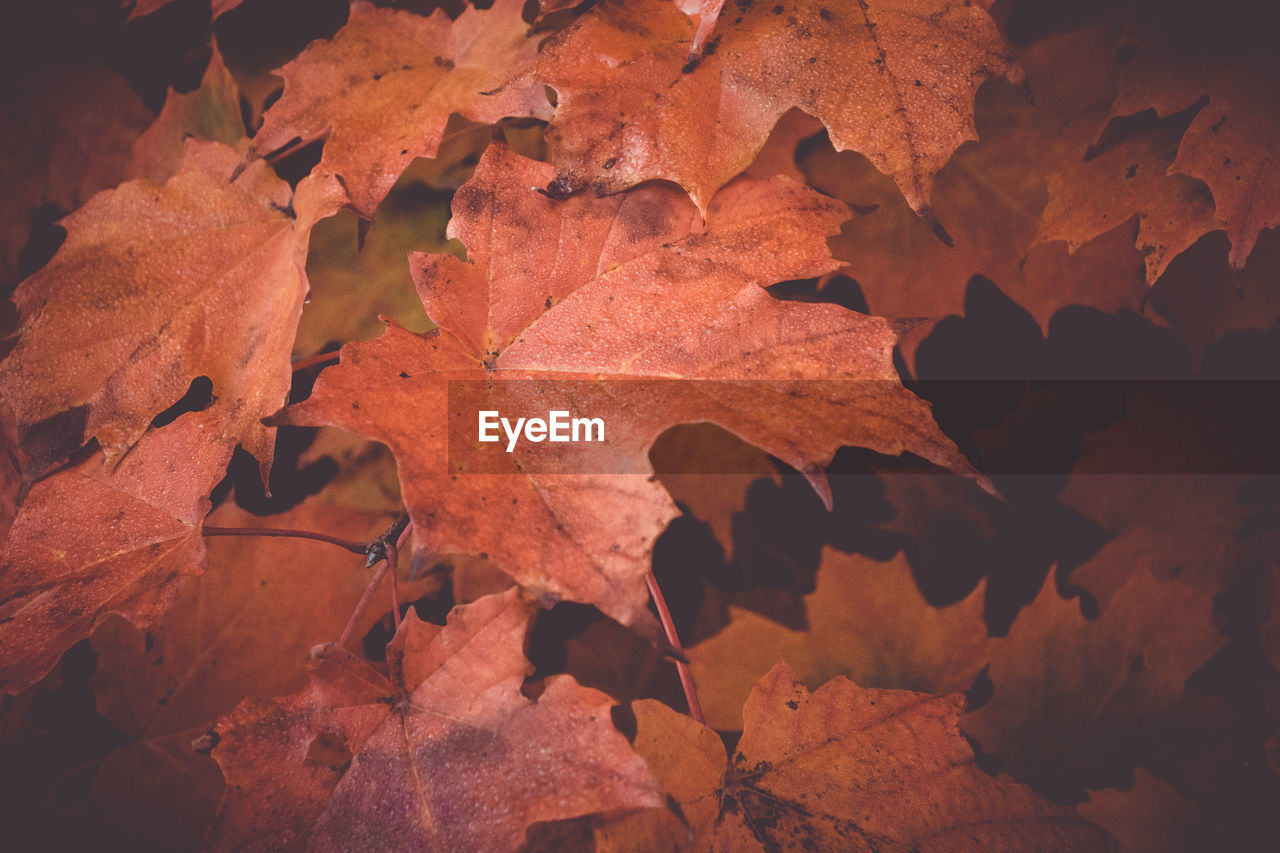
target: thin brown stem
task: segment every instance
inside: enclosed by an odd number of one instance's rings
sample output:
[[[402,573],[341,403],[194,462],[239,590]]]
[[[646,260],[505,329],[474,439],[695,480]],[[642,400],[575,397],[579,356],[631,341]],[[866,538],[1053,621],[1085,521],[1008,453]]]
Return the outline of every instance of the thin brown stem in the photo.
[[[269,528],[218,527],[205,525],[202,532],[206,536],[238,536],[281,537],[307,539],[324,542],[337,546],[356,554],[367,554],[370,543],[362,542],[354,542],[325,534],[309,531],[289,529]]]
[[[345,646],[349,640],[359,619],[367,608],[372,597],[383,577],[391,567],[390,563],[384,560],[378,570],[367,585],[338,641],[338,645]]]
[[[646,584],[657,611],[668,642],[675,651],[683,658],[684,654],[673,620],[655,576],[651,571],[646,573]],[[698,723],[705,722],[690,668],[685,661],[677,659],[675,663],[688,706],[689,716]]]
[[[398,551],[395,544],[386,546],[386,555],[384,564],[390,567],[389,573],[393,623],[394,629],[398,632],[401,622],[397,575]]]
[[[352,542],[325,534],[308,531],[270,528],[237,528],[205,526],[203,533],[212,536],[258,536],[300,538],[326,542],[366,557],[366,567],[381,564],[367,585],[340,637],[339,644],[346,646],[358,621],[367,608],[373,595],[385,575],[390,574],[393,621],[397,630],[400,626],[399,595],[396,575],[399,547],[407,539],[410,526],[409,516],[406,512],[400,514],[388,529],[377,538],[366,542]]]
[[[335,350],[333,351],[320,353],[298,359],[292,363],[291,368],[294,373],[317,366],[326,365],[333,363],[337,363],[339,359],[339,351]]]
[[[321,138],[319,135],[306,138],[300,138],[293,142],[279,149],[264,156],[265,160],[273,165],[284,159]]]

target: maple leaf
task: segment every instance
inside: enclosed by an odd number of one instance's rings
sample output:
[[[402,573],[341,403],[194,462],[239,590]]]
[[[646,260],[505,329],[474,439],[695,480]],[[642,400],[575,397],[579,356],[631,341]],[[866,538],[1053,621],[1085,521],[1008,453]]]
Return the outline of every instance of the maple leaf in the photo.
[[[1132,133],[1097,157],[1076,159],[1071,167],[1049,178],[1050,200],[1043,213],[1036,241],[1065,240],[1073,252],[1085,243],[1138,215],[1139,225],[1135,244],[1144,257],[1147,283],[1153,286],[1173,259],[1195,243],[1200,237],[1218,227],[1212,197],[1202,181],[1169,172],[1181,133],[1180,127],[1163,126]]]
[[[680,183],[704,212],[715,192],[750,163],[780,116],[795,106],[822,120],[836,148],[861,151],[884,173],[892,175],[914,210],[927,214],[931,178],[960,144],[976,137],[971,120],[974,91],[988,78],[1022,79],[985,10],[947,2],[876,2],[830,7],[817,0],[785,4],[741,3],[736,17],[720,17],[720,32],[695,67],[687,67],[696,26],[667,0],[599,4],[545,44],[533,76],[555,87],[559,98],[547,138],[559,173],[552,189],[571,191],[588,185],[597,193],[615,192],[656,177]]]
[[[995,691],[990,703],[964,716],[963,728],[1018,778],[1073,783],[1120,761],[1153,760],[1149,743],[1156,721],[1176,715],[1188,678],[1227,641],[1214,626],[1210,587],[1178,580],[1160,580],[1141,567],[1132,573],[1106,603],[1096,622],[1086,622],[1076,601],[1059,597],[1050,572],[1036,600],[1019,614],[1007,637],[989,641],[990,677]],[[1095,559],[1106,558],[1105,546]]]
[[[1052,35],[1015,52],[1034,100],[1015,87],[997,83],[981,88],[975,102],[975,119],[981,140],[962,145],[935,176],[931,210],[946,229],[947,242],[909,208],[897,187],[857,153],[813,145],[800,162],[808,183],[848,203],[856,213],[832,242],[832,255],[848,263],[847,274],[859,283],[871,312],[892,318],[935,318],[964,313],[968,284],[975,275],[985,276],[1033,316],[1047,332],[1052,315],[1068,304],[1085,304],[1107,311],[1141,307],[1150,294],[1141,277],[1142,260],[1132,249],[1132,234],[1110,234],[1069,255],[1061,243],[1035,243],[1036,229],[1047,199],[1047,180],[1081,155],[1113,99],[1119,67],[1112,54],[1124,20],[1113,15],[1071,32]],[[927,324],[902,342],[911,365],[914,344],[931,330]]]
[[[972,752],[956,727],[962,701],[960,696],[934,696],[906,691],[865,689],[840,676],[811,693],[780,663],[755,686],[743,710],[744,732],[733,757],[726,762],[723,744],[708,729],[649,699],[634,703],[637,725],[636,745],[688,819],[694,837],[693,850],[894,850],[946,851],[1024,849],[1075,851],[1115,849],[1110,836],[1069,809],[1051,803],[1005,777],[989,777],[974,765]]]
[[[431,850],[503,850],[517,847],[528,824],[621,807],[658,805],[658,790],[649,771],[611,723],[609,698],[564,676],[550,678],[536,702],[523,697],[520,686],[531,668],[520,652],[533,611],[514,589],[453,610],[445,627],[424,624],[410,611],[387,652],[394,674],[390,680],[335,645],[318,646],[311,652],[311,684],[305,691],[272,701],[249,700],[216,725],[219,741],[213,752],[228,779],[227,793],[209,838],[212,849],[328,849],[352,846]]]
[[[115,469],[96,454],[33,485],[12,525],[0,564],[0,690],[13,693],[35,683],[53,668],[64,650],[88,635],[102,616],[117,612],[142,628],[156,620],[171,604],[184,577],[200,572],[205,559],[200,527],[209,505],[206,496],[223,474],[233,448],[223,443],[209,441],[206,434],[227,428],[212,412],[185,415],[163,429],[150,431]]]
[[[1273,50],[1269,44],[1260,47],[1233,43],[1227,46],[1201,45],[1189,48],[1170,36],[1147,29],[1137,35],[1139,54],[1125,67],[1110,117],[1131,116],[1151,108],[1161,117],[1183,112],[1207,96],[1209,102],[1197,112],[1180,140],[1176,158],[1168,170],[1202,180],[1212,192],[1217,219],[1225,225],[1231,244],[1229,261],[1233,270],[1242,271],[1262,230],[1280,226],[1280,87]]]
[[[110,464],[116,464],[145,431],[151,418],[180,399],[197,376],[211,378],[216,409],[227,412],[223,433],[207,437],[232,447],[238,442],[257,457],[266,475],[273,452],[274,430],[258,422],[284,402],[291,379],[288,356],[307,285],[301,262],[309,224],[289,215],[290,188],[259,163],[229,184],[226,178],[240,160],[230,148],[189,139],[181,171],[162,187],[136,180],[99,194],[64,221],[68,237],[52,260],[14,292],[22,317],[21,338],[0,369],[0,392],[14,410],[25,450],[33,457],[34,477],[92,438],[97,438]]]
[[[1133,786],[1126,790],[1107,789],[1090,792],[1088,800],[1077,807],[1077,811],[1087,819],[1105,828],[1116,837],[1124,853],[1187,853],[1202,848],[1207,839],[1196,837],[1200,824],[1197,806],[1185,799],[1171,786],[1140,766],[1135,770]]]
[[[249,157],[263,156],[298,138],[305,140],[327,135],[319,170],[339,176],[354,208],[363,218],[371,218],[378,204],[414,157],[435,157],[451,112],[487,124],[508,116],[546,118],[550,112],[543,86],[530,84],[495,89],[535,57],[537,41],[527,38],[527,27],[521,18],[522,0],[497,0],[488,11],[468,6],[454,22],[439,8],[427,18],[357,0],[352,5],[348,22],[332,39],[314,43],[278,71],[286,83],[281,98],[265,112],[264,123],[249,149]]]
[[[782,179],[739,182],[716,198],[704,229],[694,206],[676,189],[657,185],[603,199],[579,197],[560,202],[530,190],[551,177],[551,167],[518,157],[497,144],[488,149],[472,180],[457,192],[449,232],[468,245],[469,262],[449,255],[415,255],[410,259],[420,297],[439,330],[422,337],[392,325],[377,342],[345,346],[341,364],[322,373],[312,398],[281,413],[286,423],[339,425],[387,444],[396,455],[418,545],[431,558],[450,551],[485,554],[523,585],[542,595],[592,603],[621,623],[654,629],[643,581],[654,539],[676,512],[668,497],[651,479],[646,451],[662,431],[680,422],[714,421],[804,472],[826,500],[831,498],[821,468],[842,444],[858,444],[896,455],[907,449],[954,470],[973,471],[933,423],[926,406],[899,385],[891,359],[894,336],[887,323],[834,306],[778,302],[761,285],[820,273],[832,267],[823,238],[842,214],[840,205]],[[567,473],[529,466],[521,454],[503,455],[496,473],[453,474],[445,456],[449,380],[487,380],[487,394],[515,393],[531,378],[593,381],[593,404],[619,440],[606,451],[630,474]],[[615,380],[667,380],[661,395],[644,403],[612,397]],[[845,379],[772,390],[759,380]],[[668,381],[682,379],[753,380],[749,387],[709,380],[694,387]],[[583,401],[560,401],[576,410]]]
[[[1099,523],[1108,533],[1111,541],[1090,561],[1071,572],[1071,583],[1084,587],[1101,602],[1108,602],[1132,574],[1143,570],[1162,580],[1176,579],[1206,587],[1216,595],[1228,588],[1241,573],[1247,573],[1259,546],[1242,532],[1245,512],[1238,504],[1237,495],[1249,478],[1234,476],[1110,476],[1106,474],[1076,474],[1067,485],[1059,501]]]
[[[234,78],[225,66],[222,56],[215,41],[209,61],[198,88],[188,93],[183,93],[171,88],[167,94],[163,108],[153,123],[134,142],[128,177],[145,179],[154,184],[162,184],[180,170],[186,138],[191,137],[237,147],[245,137],[245,130],[240,111],[239,90]]]
[[[11,284],[19,279],[19,257],[28,240],[32,212],[45,203],[55,204],[64,211],[73,211],[100,190],[115,186],[124,176],[133,143],[151,119],[151,114],[121,76],[108,68],[92,65],[65,67],[36,67],[5,74],[0,99],[7,105],[0,119],[0,178],[7,189],[0,203],[0,280]]]
[[[982,615],[985,584],[981,584],[965,599],[945,608],[932,608],[918,591],[909,567],[901,554],[887,565],[826,547],[823,552],[815,591],[805,597],[809,631],[796,631],[741,608],[730,607],[731,623],[715,636],[687,650],[707,723],[718,730],[733,730],[740,724],[740,709],[756,681],[779,660],[785,661],[796,677],[814,689],[836,676],[846,676],[862,686],[944,693],[969,689],[984,664],[987,633]]]
[[[169,611],[144,633],[121,619],[106,619],[90,637],[99,663],[92,682],[98,712],[133,741],[105,757],[93,778],[94,798],[118,822],[146,828],[152,848],[198,847],[205,827],[212,821],[223,791],[223,779],[214,761],[191,750],[213,719],[228,713],[247,696],[277,696],[306,687],[305,654],[313,645],[339,636],[369,580],[360,558],[320,543],[279,538],[221,537],[207,541],[208,569],[183,587]],[[296,508],[271,518],[271,524],[295,529],[365,531],[371,539],[387,527],[388,513],[344,505],[349,498],[366,501],[346,483],[336,482]],[[263,527],[265,521],[228,502],[208,517],[208,524],[232,527]],[[436,590],[437,578],[400,584],[400,594],[409,601]],[[363,637],[384,612],[371,607],[355,627],[354,636]]]

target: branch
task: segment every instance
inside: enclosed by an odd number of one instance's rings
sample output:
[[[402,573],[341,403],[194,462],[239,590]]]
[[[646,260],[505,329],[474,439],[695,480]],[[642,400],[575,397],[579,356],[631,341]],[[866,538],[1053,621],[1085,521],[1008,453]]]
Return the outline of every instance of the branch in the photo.
[[[686,699],[690,718],[699,723],[706,723],[704,718],[690,669],[678,636],[675,625],[655,576],[650,570],[646,575],[646,584],[656,608],[668,642],[679,656],[674,660]]]

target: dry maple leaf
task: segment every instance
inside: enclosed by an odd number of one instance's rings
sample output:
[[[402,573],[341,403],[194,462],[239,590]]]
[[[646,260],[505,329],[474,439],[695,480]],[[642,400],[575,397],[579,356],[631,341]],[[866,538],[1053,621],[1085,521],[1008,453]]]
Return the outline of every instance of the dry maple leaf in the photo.
[[[1200,237],[1218,227],[1212,195],[1201,181],[1179,174],[1168,174],[1182,133],[1180,127],[1165,125],[1132,133],[1094,158],[1076,157],[1066,170],[1049,177],[1049,202],[1044,209],[1036,241],[1065,240],[1072,252],[1099,235],[1120,226],[1137,214],[1139,222],[1135,244],[1145,260],[1147,284],[1154,285],[1173,258],[1192,246]]]
[[[956,726],[963,698],[861,688],[842,677],[811,693],[780,663],[755,686],[743,710],[744,733],[727,767],[723,744],[706,728],[649,699],[634,704],[637,724],[636,748],[654,768],[667,791],[679,805],[693,832],[692,850],[990,851],[996,850],[1086,851],[1115,849],[1110,836],[1068,808],[1055,805],[1005,777],[989,777],[973,764],[973,753]]]
[[[162,184],[176,173],[181,165],[186,138],[191,137],[237,147],[245,137],[245,127],[241,116],[238,86],[225,65],[215,42],[209,61],[198,88],[185,94],[171,88],[167,93],[164,105],[156,119],[135,142],[128,177],[143,178],[155,184]]]
[[[1197,835],[1200,821],[1196,804],[1185,799],[1170,785],[1139,766],[1135,771],[1133,785],[1127,790],[1104,789],[1090,792],[1089,799],[1076,808],[1086,818],[1104,827],[1116,837],[1123,853],[1188,853],[1204,849],[1208,839]]]
[[[623,624],[653,627],[643,580],[654,540],[676,511],[652,476],[646,452],[660,433],[678,422],[713,421],[803,471],[827,501],[831,496],[821,469],[841,445],[855,444],[893,455],[909,450],[952,470],[973,471],[933,422],[927,407],[898,383],[891,356],[895,336],[886,322],[834,306],[777,301],[762,286],[831,269],[824,238],[843,214],[842,206],[782,178],[739,182],[718,196],[705,227],[686,195],[658,184],[620,196],[555,201],[530,189],[548,180],[553,170],[494,145],[487,151],[471,181],[456,193],[450,233],[468,245],[469,262],[447,255],[414,255],[411,260],[420,297],[439,331],[419,336],[392,325],[378,341],[344,347],[341,365],[324,371],[311,398],[281,414],[289,423],[338,425],[387,444],[396,455],[418,545],[431,558],[450,552],[484,553],[519,582],[541,595],[591,603]],[[560,392],[536,383],[543,402],[605,418],[613,438],[600,454],[618,467],[551,469],[523,453],[499,454],[494,468],[461,475],[446,446],[476,445],[474,431],[447,437],[449,380],[471,380],[495,409],[498,394],[525,394],[529,379],[581,381]],[[459,429],[474,430],[474,410]]]
[[[314,645],[339,636],[370,578],[362,559],[323,543],[264,537],[220,537],[207,541],[208,570],[185,585],[164,617],[144,632],[117,618],[100,623],[91,638],[99,667],[92,680],[97,711],[132,742],[104,757],[93,778],[93,799],[119,824],[131,822],[153,849],[197,848],[222,796],[223,779],[214,761],[192,751],[192,744],[211,722],[249,696],[276,696],[303,688],[306,683],[306,653]],[[364,497],[348,483],[336,483],[290,511],[268,519],[276,527],[364,532],[371,538],[384,530],[394,513],[357,508],[333,501]],[[265,521],[228,502],[209,516],[208,523],[233,527],[263,527]],[[433,592],[439,578],[432,577],[407,585],[402,579],[399,592],[406,601]],[[361,637],[383,616],[384,608],[373,607],[356,626],[354,636]]]
[[[65,211],[73,211],[97,192],[115,186],[125,175],[131,145],[151,120],[151,113],[121,76],[106,67],[87,65],[70,67],[33,67],[17,73],[6,73],[0,84],[0,99],[6,106],[0,117],[0,181],[6,189],[0,204],[0,280],[10,284],[18,280],[20,255],[28,241],[33,210],[49,202]]]
[[[933,318],[964,313],[967,287],[974,275],[984,275],[1035,317],[1045,331],[1053,315],[1066,304],[1087,304],[1103,310],[1139,309],[1149,292],[1142,279],[1142,258],[1133,251],[1132,234],[1107,235],[1069,256],[1063,244],[1034,244],[1037,223],[1046,204],[1048,176],[1063,169],[1085,149],[1114,96],[1118,64],[1112,56],[1123,21],[1113,15],[1089,26],[1045,38],[1016,53],[1034,100],[1013,86],[997,84],[983,87],[975,100],[975,117],[981,140],[961,146],[937,175],[932,189],[932,211],[946,227],[952,245],[943,243],[930,225],[912,212],[895,185],[855,152],[837,152],[827,145],[812,146],[800,163],[809,184],[848,203],[856,212],[832,244],[833,255],[849,264],[847,274],[857,280],[873,313],[894,318]],[[926,326],[902,343],[910,364],[914,340],[927,334]]]
[[[937,0],[873,0],[855,5],[806,0],[785,4],[740,2],[736,15],[720,15],[719,33],[696,64],[689,61],[696,26],[668,0],[601,3],[545,44],[533,76],[556,88],[559,102],[547,137],[559,172],[552,189],[569,192],[587,185],[598,193],[616,192],[648,179],[663,178],[681,184],[704,212],[715,192],[750,164],[779,117],[794,106],[824,121],[835,148],[861,151],[883,172],[892,175],[914,210],[927,213],[931,179],[961,142],[976,138],[972,120],[973,95],[984,79],[1022,79],[987,12],[974,6]]]
[[[63,222],[69,235],[53,259],[14,292],[22,317],[21,338],[0,369],[0,393],[15,411],[24,448],[33,457],[36,476],[94,437],[114,465],[143,434],[152,418],[182,397],[199,375],[211,378],[216,409],[226,412],[225,432],[207,437],[231,448],[239,441],[268,470],[274,446],[274,429],[259,423],[284,401],[291,381],[289,353],[307,285],[301,262],[309,224],[289,215],[290,188],[259,163],[230,183],[226,180],[240,158],[226,146],[189,140],[181,171],[161,187],[137,180],[99,194]]]
[[[595,811],[660,803],[654,778],[610,720],[611,699],[564,676],[552,677],[536,702],[521,694],[522,680],[532,670],[521,651],[533,611],[514,589],[453,610],[444,628],[423,623],[410,611],[387,652],[394,675],[389,679],[335,645],[316,646],[311,655],[311,684],[306,690],[278,700],[248,700],[216,725],[219,742],[213,753],[228,780],[228,791],[209,837],[211,849],[387,849],[500,851],[517,848],[529,823],[566,818]]]
[[[211,412],[184,415],[167,427],[149,432],[114,470],[97,454],[37,482],[30,490],[12,526],[0,565],[0,692],[19,691],[43,677],[73,643],[89,635],[100,617],[117,612],[143,628],[156,620],[172,603],[183,577],[200,572],[205,556],[199,528],[208,509],[207,494],[222,476],[233,449],[224,443],[208,441],[206,434],[227,428]]]
[[[1238,476],[1113,476],[1105,471],[1091,475],[1075,473],[1064,490],[1059,501],[1104,527],[1111,540],[1093,559],[1071,572],[1071,583],[1083,587],[1102,603],[1108,602],[1132,575],[1143,570],[1162,580],[1176,579],[1203,586],[1216,595],[1231,587],[1241,573],[1248,573],[1258,550],[1253,539],[1242,532],[1246,510],[1237,503],[1237,495],[1249,478]]]
[[[966,599],[944,608],[932,608],[919,592],[904,556],[884,563],[826,548],[823,553],[815,591],[805,597],[809,631],[796,631],[741,608],[730,607],[732,622],[718,634],[687,651],[708,725],[720,730],[734,730],[740,723],[740,708],[758,679],[782,659],[798,678],[815,689],[836,676],[846,676],[866,687],[909,689],[936,694],[968,690],[985,662],[986,628],[982,615],[985,584],[980,584]]]
[[[1076,601],[1059,597],[1050,571],[1037,599],[1019,614],[1007,637],[989,641],[990,676],[995,692],[989,703],[964,716],[963,729],[1019,779],[1070,784],[1088,780],[1093,773],[1126,761],[1149,760],[1149,743],[1162,719],[1175,714],[1189,677],[1227,641],[1213,624],[1212,587],[1176,580],[1159,580],[1144,567],[1133,571],[1105,605],[1097,621],[1086,622]],[[1107,558],[1105,546],[1094,560]]]
[[[250,147],[249,157],[262,156],[299,138],[306,140],[327,135],[319,170],[339,175],[357,213],[370,219],[379,203],[414,157],[435,157],[451,112],[485,124],[513,116],[546,118],[550,112],[543,86],[530,84],[495,89],[535,58],[537,44],[521,17],[522,0],[497,0],[488,11],[468,6],[455,22],[438,9],[429,18],[356,0],[346,25],[331,39],[314,43],[278,72],[285,80],[283,96],[265,113],[263,125]]]
[[[1130,116],[1152,108],[1161,117],[1183,112],[1207,96],[1207,104],[1198,111],[1181,139],[1176,158],[1168,170],[1202,180],[1212,192],[1217,219],[1225,225],[1231,244],[1229,261],[1233,270],[1242,271],[1262,230],[1280,226],[1280,79],[1272,43],[1259,47],[1231,44],[1218,50],[1192,49],[1176,44],[1174,39],[1152,31],[1138,35],[1139,53],[1125,68],[1110,116]]]

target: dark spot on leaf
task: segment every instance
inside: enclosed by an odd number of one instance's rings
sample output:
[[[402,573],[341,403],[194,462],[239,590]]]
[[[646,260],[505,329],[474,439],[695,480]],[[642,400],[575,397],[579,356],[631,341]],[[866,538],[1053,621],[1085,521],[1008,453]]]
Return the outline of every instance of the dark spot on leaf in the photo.
[[[344,739],[339,734],[323,731],[315,736],[308,748],[306,760],[325,767],[340,773],[351,763],[352,755]]]
[[[1131,179],[1135,177],[1138,168],[1137,164],[1132,164],[1127,167],[1125,177],[1127,179]]]
[[[558,176],[548,184],[546,188],[540,191],[546,196],[555,200],[562,200],[583,189],[583,184],[576,181],[570,175],[564,174]]]

